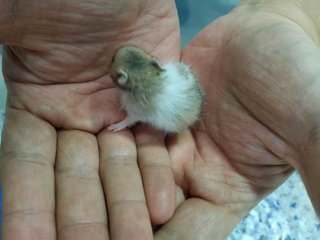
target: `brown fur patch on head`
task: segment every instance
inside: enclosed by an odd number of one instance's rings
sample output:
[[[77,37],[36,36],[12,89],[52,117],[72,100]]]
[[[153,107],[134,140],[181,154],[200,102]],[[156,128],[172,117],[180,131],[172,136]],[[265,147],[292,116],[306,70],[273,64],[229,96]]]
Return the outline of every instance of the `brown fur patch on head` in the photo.
[[[128,90],[147,84],[158,76],[163,71],[157,62],[155,58],[148,54],[143,50],[137,47],[133,46],[125,46],[118,49],[114,55],[112,60],[111,67],[111,76],[116,84],[121,88]],[[123,81],[124,76],[127,76],[127,81]],[[119,79],[123,82],[119,84]]]

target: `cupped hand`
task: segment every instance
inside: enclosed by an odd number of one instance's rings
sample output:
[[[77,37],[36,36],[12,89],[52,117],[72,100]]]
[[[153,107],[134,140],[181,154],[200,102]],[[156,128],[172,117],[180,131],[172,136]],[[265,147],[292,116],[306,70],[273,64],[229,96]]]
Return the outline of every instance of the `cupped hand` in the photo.
[[[190,65],[200,80],[206,96],[202,115],[199,126],[189,132],[167,138],[166,142],[173,167],[176,183],[183,193],[185,200],[181,199],[173,218],[156,233],[157,239],[225,239],[242,217],[267,194],[274,190],[296,169],[300,171],[316,210],[320,209],[319,177],[320,165],[318,160],[320,156],[319,127],[319,94],[320,54],[319,45],[310,33],[314,32],[312,28],[307,28],[294,21],[296,15],[302,21],[301,9],[292,8],[290,12],[277,12],[282,8],[258,7],[243,4],[228,15],[221,18],[202,31],[183,51],[182,60]]]
[[[173,1],[166,1],[160,4],[155,1],[125,1],[91,0],[76,3],[69,1],[58,3],[54,1],[47,1],[35,6],[27,1],[20,1],[17,9],[24,9],[22,13],[18,12],[15,21],[19,24],[14,32],[19,32],[14,41],[7,43],[11,45],[5,48],[3,70],[8,90],[8,106],[17,109],[27,110],[36,116],[47,121],[56,127],[67,129],[78,129],[93,132],[97,132],[122,117],[117,102],[116,91],[108,75],[111,59],[116,49],[124,44],[133,44],[143,47],[147,51],[153,54],[161,60],[179,59],[179,34],[177,17]]]
[[[162,223],[172,215],[174,206],[174,183],[167,152],[159,151],[161,161],[154,153],[154,162],[148,162],[146,158],[140,157],[139,165],[144,166],[143,182],[138,168],[135,142],[130,130],[115,134],[100,130],[123,117],[117,102],[116,91],[108,75],[112,56],[117,48],[124,44],[132,44],[140,46],[157,57],[161,61],[176,60],[180,58],[178,19],[173,1],[133,1],[85,0],[83,1],[49,1],[41,2],[19,1],[13,10],[12,30],[7,40],[4,52],[3,69],[8,92],[7,108],[1,150],[1,182],[3,189],[3,239],[106,239],[110,237],[116,239],[152,239],[151,221],[155,223]],[[159,183],[153,181],[159,172],[163,173],[168,181]],[[158,209],[149,213],[148,209]]]

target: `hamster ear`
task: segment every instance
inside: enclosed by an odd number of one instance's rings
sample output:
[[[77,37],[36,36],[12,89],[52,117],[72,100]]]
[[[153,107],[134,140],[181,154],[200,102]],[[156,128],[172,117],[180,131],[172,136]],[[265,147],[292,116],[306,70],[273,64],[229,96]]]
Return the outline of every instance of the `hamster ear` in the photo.
[[[159,65],[157,62],[158,61],[153,60],[155,61],[151,61],[151,66],[155,69],[159,71],[163,71],[163,70]]]
[[[126,72],[124,70],[120,69],[119,72],[119,76],[116,81],[117,81],[117,82],[120,86],[126,84],[126,83],[128,80],[128,76]]]

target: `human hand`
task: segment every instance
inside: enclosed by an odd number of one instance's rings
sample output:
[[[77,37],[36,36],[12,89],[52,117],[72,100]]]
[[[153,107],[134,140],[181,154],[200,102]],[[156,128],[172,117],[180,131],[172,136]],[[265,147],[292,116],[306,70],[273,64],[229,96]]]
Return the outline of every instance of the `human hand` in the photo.
[[[297,5],[282,0],[266,4],[242,4],[230,14],[216,21],[202,32],[184,49],[182,60],[190,65],[201,81],[206,96],[202,119],[199,125],[192,131],[168,138],[166,143],[173,166],[176,182],[185,196],[185,200],[180,203],[172,219],[156,233],[156,239],[225,239],[242,217],[264,197],[279,186],[295,169],[299,171],[308,190],[316,211],[320,209],[320,195],[318,181],[320,172],[319,111],[319,98],[320,52],[313,24],[304,24],[311,20],[308,14]]]
[[[228,163],[235,157],[229,158],[218,151],[224,147],[226,141],[218,138],[221,145],[220,147],[217,141],[217,150],[212,143],[214,139],[209,135],[212,131],[203,131],[203,127],[195,131],[192,137],[187,133],[168,140],[169,152],[175,164],[174,167],[178,184],[184,189],[189,196],[193,196],[193,199],[189,199],[181,204],[174,217],[162,230],[160,230],[157,237],[164,237],[164,239],[169,239],[176,234],[180,235],[185,238],[193,239],[214,235],[218,238],[217,231],[223,236],[236,224],[241,216],[249,208],[254,205],[257,200],[261,198],[262,194],[267,192],[266,187],[264,186],[251,190],[256,185],[248,180],[248,176],[244,176],[245,171],[236,169]],[[200,65],[195,65],[201,54],[201,50],[202,46],[209,47],[202,52],[204,52],[211,48],[213,54],[206,60],[210,59],[214,60],[218,59],[219,48],[223,45],[221,42],[215,46],[210,45],[209,42],[214,43],[220,42],[211,41],[211,36],[207,36],[204,33],[197,38],[201,44],[196,47],[197,51],[192,51],[192,46],[185,51],[184,61],[191,63],[201,79],[207,79],[204,83],[205,89],[207,89],[206,85],[213,79],[208,76],[202,78],[201,74],[208,74],[213,73]],[[275,178],[271,177],[265,181],[261,181],[264,185],[267,183],[272,183],[270,189],[280,183],[273,183],[274,180],[281,182],[286,175],[291,171],[291,167],[287,165],[277,167],[278,162],[276,161],[271,168],[271,174],[276,168],[280,171]],[[211,28],[212,32],[207,29],[207,33],[217,34],[217,28],[220,32],[220,27],[224,25],[228,27],[217,36],[213,38],[222,41],[232,26],[227,19],[232,20],[236,19],[235,25],[239,18],[229,16],[223,21],[219,22],[223,25],[216,24]],[[245,170],[252,166],[250,173],[255,173],[262,174],[261,169],[265,172],[266,167],[260,169],[258,166],[248,165],[244,161]],[[215,222],[221,223],[222,219],[227,221],[222,228],[211,228]],[[224,64],[216,65],[212,70],[213,72],[223,69]],[[240,54],[241,58],[231,58],[239,63],[244,58],[245,54]],[[203,123],[204,128],[208,126],[207,120],[210,119],[206,114]],[[262,157],[255,158],[251,156],[258,152],[253,150],[253,154],[249,154],[249,159],[256,160]],[[191,158],[184,153],[194,153],[197,157]],[[234,50],[241,50],[242,46],[233,45]],[[229,174],[234,177],[233,180],[223,177]],[[146,138],[139,138],[138,145]],[[189,225],[194,223],[198,222],[191,229]],[[35,126],[30,133],[37,132]],[[242,35],[246,40],[250,35]],[[43,138],[40,142],[39,147],[43,145]],[[227,79],[226,71],[222,76]],[[16,128],[17,124],[12,124],[12,128]],[[29,123],[35,121],[31,117],[31,121],[26,121]],[[192,55],[192,61],[187,57]],[[30,135],[24,137],[30,140]],[[249,192],[240,193],[247,189]],[[208,66],[214,65],[211,61]],[[46,128],[37,131],[49,130]],[[232,85],[226,81],[228,83],[225,87]],[[200,160],[205,160],[202,165]],[[21,136],[15,138],[21,140]],[[237,146],[234,142],[231,146]],[[251,153],[248,149],[245,153]],[[256,176],[251,180],[257,180]],[[199,143],[203,144],[200,149]],[[235,153],[240,150],[234,149]],[[182,149],[186,151],[181,154]],[[226,101],[219,101],[220,104]],[[219,173],[219,169],[224,171]],[[280,176],[282,171],[284,176]],[[209,180],[205,180],[208,175]],[[211,180],[212,175],[215,179]],[[126,139],[131,138],[128,135]],[[33,142],[32,145],[38,145]],[[233,191],[232,187],[237,189]],[[217,71],[214,76],[218,75]],[[225,129],[223,132],[228,133]],[[211,174],[216,172],[217,175]],[[248,12],[247,14],[242,16],[248,16]],[[193,43],[197,43],[196,39]],[[219,85],[224,82],[222,80]],[[217,82],[208,84],[216,84]],[[39,127],[39,121],[38,125],[33,125]],[[29,145],[26,149],[30,149]],[[214,160],[211,156],[215,156]],[[11,129],[7,126],[6,129]],[[234,202],[235,197],[237,202]],[[248,199],[247,203],[244,202]],[[216,203],[215,206],[212,202]],[[25,125],[26,123],[20,124]],[[202,55],[207,56],[207,54]]]
[[[178,21],[173,1],[131,1],[86,0],[82,1],[49,1],[41,2],[19,1],[16,7],[10,38],[6,38],[3,67],[8,93],[6,116],[1,149],[0,170],[1,183],[3,187],[3,239],[105,239],[109,237],[117,239],[135,239],[152,239],[152,231],[150,221],[161,224],[171,216],[174,205],[174,185],[172,172],[160,164],[148,169],[148,162],[139,161],[139,165],[144,165],[146,178],[142,181],[136,159],[136,151],[133,137],[130,131],[113,134],[103,131],[96,136],[100,130],[123,117],[116,102],[116,91],[108,75],[111,58],[115,50],[123,44],[134,44],[142,47],[163,61],[178,59],[180,54]],[[168,180],[159,184],[151,181],[159,171]],[[114,151],[121,146],[125,147],[119,152]],[[149,209],[157,209],[148,213],[147,204]],[[147,190],[145,200],[144,185]]]
[[[38,117],[47,121],[56,127],[67,129],[78,129],[93,132],[97,132],[122,117],[117,104],[116,91],[108,75],[111,58],[117,48],[125,44],[143,45],[145,50],[156,56],[161,60],[179,59],[179,41],[178,22],[173,1],[164,1],[159,8],[157,1],[120,1],[116,3],[106,0],[92,0],[75,3],[68,1],[61,3],[54,1],[47,1],[35,6],[28,1],[20,1],[17,9],[24,9],[22,13],[18,12],[15,21],[20,24],[12,32],[20,31],[15,40],[8,41],[10,46],[5,48],[3,70],[8,90],[8,106],[18,109],[26,109]]]

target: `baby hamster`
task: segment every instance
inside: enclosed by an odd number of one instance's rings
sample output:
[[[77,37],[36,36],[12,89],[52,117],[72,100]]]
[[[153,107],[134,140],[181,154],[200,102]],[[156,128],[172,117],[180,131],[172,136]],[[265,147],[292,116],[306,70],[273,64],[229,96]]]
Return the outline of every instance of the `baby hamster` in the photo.
[[[120,96],[121,108],[126,111],[127,116],[123,121],[110,125],[108,129],[114,131],[118,131],[128,127],[132,126],[138,122],[143,122],[168,133],[180,132],[186,129],[192,125],[198,120],[201,109],[203,98],[203,93],[199,85],[197,80],[187,65],[180,63],[170,63],[160,66],[155,58],[151,56],[141,49],[133,46],[124,46],[117,50],[112,60],[111,67],[111,77],[120,90]]]

